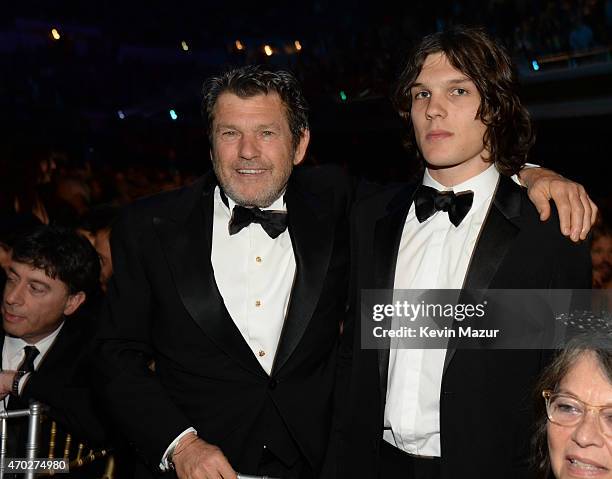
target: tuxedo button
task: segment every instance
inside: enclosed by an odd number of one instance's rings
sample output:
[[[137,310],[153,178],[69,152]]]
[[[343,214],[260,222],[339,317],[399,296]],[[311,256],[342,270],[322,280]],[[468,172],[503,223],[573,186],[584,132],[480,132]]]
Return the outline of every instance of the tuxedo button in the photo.
[[[276,388],[278,384],[277,380],[273,378],[269,381],[268,387],[272,390]]]
[[[258,307],[262,306],[261,305],[261,301],[260,300],[256,300],[255,302],[255,306]]]
[[[261,263],[262,262],[262,258],[259,256],[257,256],[255,260],[257,263]]]
[[[261,350],[258,353],[259,357],[261,357],[265,356],[266,352],[265,354],[265,351]]]

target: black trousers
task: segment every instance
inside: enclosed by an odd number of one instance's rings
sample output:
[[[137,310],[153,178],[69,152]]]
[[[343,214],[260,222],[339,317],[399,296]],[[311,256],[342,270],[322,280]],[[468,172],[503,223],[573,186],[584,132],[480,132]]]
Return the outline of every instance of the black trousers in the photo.
[[[380,479],[440,479],[440,458],[418,458],[410,455],[382,440],[380,448]]]

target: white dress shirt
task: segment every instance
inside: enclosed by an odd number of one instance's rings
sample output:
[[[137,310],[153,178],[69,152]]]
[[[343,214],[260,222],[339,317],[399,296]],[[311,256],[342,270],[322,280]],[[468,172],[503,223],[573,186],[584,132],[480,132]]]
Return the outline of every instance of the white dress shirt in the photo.
[[[490,206],[499,176],[495,167],[491,166],[485,171],[461,184],[447,188],[435,181],[427,170],[424,175],[423,184],[439,190],[451,190],[458,192],[469,190],[475,192],[472,207],[457,228],[450,222],[447,212],[439,211],[421,224],[416,217],[414,202],[411,206],[402,233],[398,254],[394,284],[394,289],[458,289],[462,287],[476,242]],[[387,397],[384,418],[384,440],[408,453],[427,456],[441,457],[439,414],[441,383],[446,349],[417,350],[413,349],[395,349],[392,341],[389,360]]]
[[[234,235],[229,235],[229,223],[235,202],[228,197],[229,208],[223,203],[217,186],[214,197],[214,214],[211,259],[216,283],[228,312],[264,370],[270,375],[279,339],[286,315],[296,270],[296,264],[288,228],[275,239],[269,236],[259,224],[253,223]],[[263,210],[287,211],[282,196],[269,207]]]
[[[296,263],[288,228],[273,240],[259,224],[253,223],[234,235],[229,235],[229,223],[233,209],[236,203],[229,197],[227,207],[222,200],[219,187],[216,187],[214,194],[214,210],[211,259],[216,283],[225,305],[232,319],[264,370],[270,374],[287,311],[296,271]],[[189,428],[181,433],[169,446],[162,457],[160,468],[164,470],[168,469],[168,456],[184,435],[190,432],[198,433],[194,428]],[[265,210],[287,211],[282,195]]]
[[[10,336],[5,334],[2,352],[2,370],[16,371],[23,361],[25,356],[25,352],[24,348],[27,346],[34,346],[38,349],[39,353],[34,360],[34,370],[37,370],[49,349],[52,345],[64,324],[63,322],[58,328],[49,335],[38,342],[33,344],[28,343],[22,339]],[[31,373],[26,373],[20,380],[18,390],[20,394]],[[2,401],[0,401],[0,411],[5,411],[6,405],[8,401],[8,396]]]

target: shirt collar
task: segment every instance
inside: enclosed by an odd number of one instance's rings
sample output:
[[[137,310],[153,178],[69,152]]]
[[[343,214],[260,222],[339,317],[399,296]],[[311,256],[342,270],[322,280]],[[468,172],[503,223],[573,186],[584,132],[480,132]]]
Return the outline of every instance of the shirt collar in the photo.
[[[20,338],[7,335],[6,333],[3,347],[6,352],[6,358],[12,358],[20,354],[25,346],[35,346],[39,352],[39,357],[43,357],[49,349],[55,340],[63,326],[65,322],[62,322],[58,328],[50,334],[36,343],[32,344],[29,343]]]
[[[486,201],[492,197],[497,185],[499,177],[499,173],[494,164],[491,164],[487,169],[475,176],[459,184],[452,187],[446,187],[435,180],[430,174],[427,168],[423,178],[423,185],[432,187],[440,191],[452,191],[456,193],[470,190],[474,192],[474,197],[472,207],[470,212],[477,209]]]

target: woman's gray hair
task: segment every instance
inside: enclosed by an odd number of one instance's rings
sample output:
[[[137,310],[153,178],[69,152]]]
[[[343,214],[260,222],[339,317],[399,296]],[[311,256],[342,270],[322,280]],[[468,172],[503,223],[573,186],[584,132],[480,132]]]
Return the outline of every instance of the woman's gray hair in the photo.
[[[551,468],[547,437],[547,423],[548,419],[545,404],[541,394],[543,390],[557,391],[560,383],[569,371],[585,353],[592,354],[597,361],[602,371],[612,385],[612,337],[608,335],[584,335],[572,338],[563,349],[558,350],[552,362],[543,370],[534,392],[536,425],[535,433],[532,441],[533,453],[533,466],[539,479],[545,479],[551,476]]]

